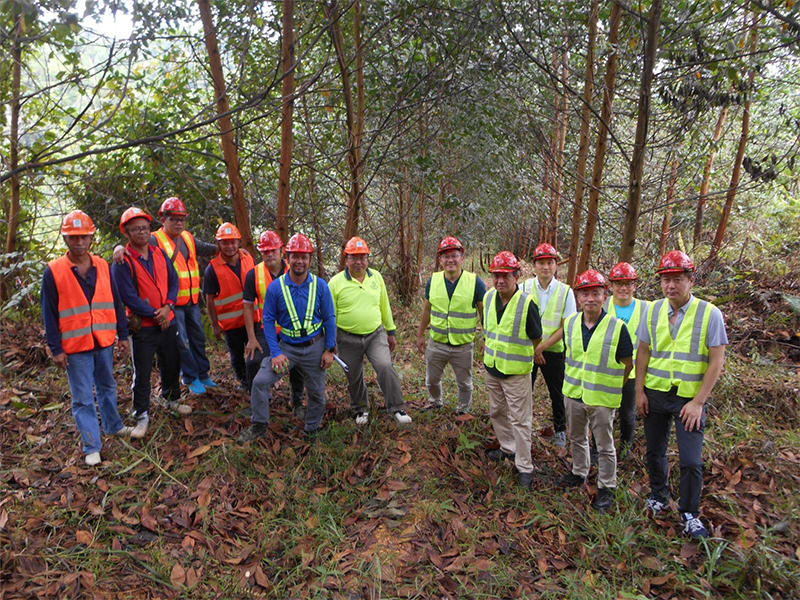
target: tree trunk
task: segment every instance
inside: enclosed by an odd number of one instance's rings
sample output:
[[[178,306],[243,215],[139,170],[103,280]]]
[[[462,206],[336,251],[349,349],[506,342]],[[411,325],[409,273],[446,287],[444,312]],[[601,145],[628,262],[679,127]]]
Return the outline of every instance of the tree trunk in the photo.
[[[350,171],[350,189],[348,193],[346,219],[344,235],[345,241],[358,234],[359,224],[360,186],[360,163],[358,143],[357,108],[354,104],[352,87],[346,59],[344,52],[344,41],[338,19],[338,2],[335,0],[329,4],[324,5],[325,12],[330,24],[330,33],[336,54],[342,80],[348,136],[347,150],[348,164]],[[360,52],[360,25],[357,20],[361,11],[356,11],[355,18],[359,35],[356,51]]]
[[[555,153],[553,163],[553,188],[551,198],[548,240],[554,247],[558,248],[558,228],[561,196],[563,184],[564,153],[568,122],[568,116],[567,111],[568,105],[566,93],[559,93],[556,112],[557,118],[557,125],[554,135],[554,147]],[[564,51],[561,56],[561,80],[568,80],[568,51]]]
[[[620,3],[614,2],[611,12],[610,19],[608,45],[611,50],[607,59],[604,83],[603,100],[601,111],[601,119],[596,144],[593,168],[593,172],[588,204],[586,226],[581,254],[577,266],[577,272],[581,273],[587,269],[592,248],[594,235],[597,223],[599,198],[610,124],[613,114],[613,104],[618,56],[618,45],[619,31],[622,14],[622,9]]]
[[[709,261],[714,262],[717,257],[723,241],[736,195],[740,178],[742,164],[749,134],[751,99],[754,92],[755,73],[755,67],[751,66],[748,79],[748,84],[742,117],[741,133],[725,203],[712,246]],[[753,11],[750,32],[750,51],[753,55],[757,49],[757,13]]]
[[[645,45],[644,60],[639,96],[636,134],[630,169],[627,210],[623,228],[623,237],[619,260],[631,262],[636,241],[636,233],[641,206],[641,188],[649,123],[650,106],[653,71],[657,50],[659,33],[662,11],[662,0],[653,0],[649,16],[647,37]]]
[[[16,15],[16,24],[12,46],[12,79],[9,139],[10,148],[9,153],[9,170],[13,172],[18,167],[19,159],[19,121],[20,111],[22,40],[24,24],[23,16],[21,12]],[[17,251],[17,242],[21,207],[20,196],[20,177],[18,173],[10,177],[10,202],[7,206],[6,222],[7,226],[5,252],[9,254]],[[9,273],[0,280],[0,302],[4,301],[11,295],[12,287],[10,283],[13,279]],[[5,262],[10,263],[12,259],[7,258]]]
[[[203,24],[205,43],[209,57],[209,62],[216,98],[217,110],[221,132],[221,144],[225,163],[230,184],[236,223],[242,235],[241,246],[254,256],[258,256],[253,241],[249,212],[244,193],[243,183],[241,178],[238,151],[234,141],[233,128],[229,113],[230,111],[215,29],[212,18],[209,0],[198,0],[201,18]]]
[[[589,152],[591,107],[594,83],[594,56],[597,33],[597,23],[599,8],[599,0],[593,0],[588,25],[589,32],[585,74],[579,145],[576,173],[576,183],[573,204],[567,282],[573,282],[576,275],[576,270],[580,240],[580,229],[582,218],[585,187],[586,167]]]
[[[276,222],[276,231],[284,242],[288,241],[289,235],[288,220],[290,201],[290,176],[293,147],[293,119],[295,82],[294,77],[295,50],[294,43],[294,0],[283,0],[282,33],[282,98],[281,149],[278,198]]]
[[[679,158],[675,156],[672,161],[671,169],[666,192],[666,205],[662,224],[660,240],[660,252],[659,256],[663,256],[666,252],[667,243],[670,231],[673,208],[673,203],[678,175],[678,170],[680,162]]]
[[[704,210],[710,184],[711,173],[717,149],[717,145],[722,135],[723,128],[729,108],[727,105],[722,108],[714,130],[711,147],[704,169],[697,206],[693,235],[693,249],[698,245],[702,230],[702,223],[704,214]]]

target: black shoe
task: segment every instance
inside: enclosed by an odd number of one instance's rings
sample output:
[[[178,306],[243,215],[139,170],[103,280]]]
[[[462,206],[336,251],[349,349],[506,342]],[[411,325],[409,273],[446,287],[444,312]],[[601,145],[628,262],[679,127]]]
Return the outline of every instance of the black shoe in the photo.
[[[519,472],[519,486],[527,490],[531,489],[533,477],[532,473]]]
[[[307,438],[309,442],[313,443],[320,437],[324,430],[324,425],[321,426],[313,430],[307,431],[305,433]]]
[[[562,476],[559,480],[559,485],[563,487],[577,487],[582,486],[585,482],[585,478],[576,475],[570,471]]]
[[[592,507],[599,512],[606,512],[612,506],[614,498],[613,490],[605,488],[600,488],[592,505]]]
[[[242,444],[250,442],[260,438],[268,437],[267,423],[253,423],[250,429],[248,429],[241,433],[237,441]]]
[[[515,460],[515,454],[511,454],[504,452],[502,449],[498,448],[497,449],[489,450],[486,455],[492,460],[496,462],[500,462],[505,459],[508,460]]]
[[[295,404],[293,408],[293,416],[301,421],[305,421],[306,408],[301,404]]]

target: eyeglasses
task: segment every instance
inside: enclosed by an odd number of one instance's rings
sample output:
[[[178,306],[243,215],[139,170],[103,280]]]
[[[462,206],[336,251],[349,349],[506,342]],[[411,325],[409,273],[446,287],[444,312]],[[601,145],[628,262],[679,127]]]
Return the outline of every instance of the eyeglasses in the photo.
[[[362,254],[352,254],[347,256],[347,259],[354,262],[358,261],[361,262],[366,262],[368,259],[368,255]]]
[[[128,233],[135,234],[135,233],[146,232],[144,231],[149,232],[150,230],[149,224],[148,226],[130,227],[127,228]]]

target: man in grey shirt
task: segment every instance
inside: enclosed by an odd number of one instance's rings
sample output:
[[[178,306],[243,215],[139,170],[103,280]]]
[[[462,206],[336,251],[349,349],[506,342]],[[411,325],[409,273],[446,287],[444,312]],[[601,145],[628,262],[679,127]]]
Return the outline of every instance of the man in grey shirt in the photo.
[[[723,369],[725,347],[728,343],[722,312],[712,304],[694,297],[691,293],[694,277],[694,264],[684,252],[673,250],[662,257],[658,271],[664,299],[652,303],[639,327],[638,335],[639,343],[636,364],[636,401],[639,414],[643,416],[647,450],[646,457],[651,489],[647,504],[655,515],[667,508],[669,501],[669,470],[667,450],[671,425],[674,419],[680,458],[680,497],[678,506],[684,525],[684,532],[694,538],[708,537],[709,532],[698,516],[702,484],[702,450],[704,435],[705,405]]]

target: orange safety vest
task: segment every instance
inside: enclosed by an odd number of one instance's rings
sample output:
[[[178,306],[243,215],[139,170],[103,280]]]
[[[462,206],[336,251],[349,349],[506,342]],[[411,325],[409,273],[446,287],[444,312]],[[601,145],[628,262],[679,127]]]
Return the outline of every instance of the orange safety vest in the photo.
[[[97,272],[97,280],[94,294],[90,304],[72,269],[73,264],[66,255],[49,263],[49,267],[53,275],[58,294],[59,327],[64,353],[69,354],[93,350],[97,346],[104,348],[112,345],[116,338],[117,322],[112,291],[109,264],[103,259],[94,255],[90,255]]]
[[[159,245],[173,262],[179,278],[179,288],[176,305],[183,306],[192,303],[197,304],[199,300],[200,288],[200,275],[195,242],[193,235],[187,231],[182,231],[181,236],[189,252],[188,260],[178,251],[177,246],[162,227],[153,234]]]
[[[148,243],[148,251],[153,255],[154,277],[137,258],[139,254],[128,243],[127,247],[129,255],[125,257],[130,267],[140,297],[149,303],[153,309],[158,310],[167,303],[169,280],[166,257],[161,249]],[[158,326],[154,318],[140,315],[143,327],[154,327]],[[170,323],[174,318],[174,311],[170,311]],[[134,312],[127,306],[128,317]]]
[[[267,290],[270,284],[273,280],[272,276],[263,261],[255,267],[255,276],[256,298],[254,304],[254,313],[256,315],[256,321],[260,321],[263,315],[263,311]],[[281,328],[276,322],[276,331],[280,334]],[[284,268],[284,273],[288,272],[289,268],[288,264]]]
[[[229,267],[219,254],[210,263],[218,279],[220,290],[218,295],[213,300],[217,313],[218,322],[223,330],[229,330],[244,327],[244,317],[243,290],[247,273],[254,268],[254,260],[248,252],[240,249],[240,277],[237,277],[233,270]],[[254,315],[254,322],[261,322],[261,314],[257,310]]]

